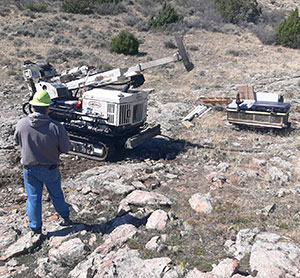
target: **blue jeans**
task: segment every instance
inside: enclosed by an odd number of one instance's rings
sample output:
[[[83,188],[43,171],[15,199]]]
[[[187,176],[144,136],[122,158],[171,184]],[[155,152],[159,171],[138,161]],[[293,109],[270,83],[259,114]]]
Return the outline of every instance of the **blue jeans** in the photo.
[[[63,193],[61,187],[61,175],[58,167],[51,170],[47,167],[30,167],[30,166],[23,169],[24,180],[25,188],[27,195],[26,210],[29,220],[29,227],[34,230],[38,229],[42,227],[42,199],[43,185],[45,184],[55,209],[60,216],[64,218],[69,217],[69,207],[65,201]]]

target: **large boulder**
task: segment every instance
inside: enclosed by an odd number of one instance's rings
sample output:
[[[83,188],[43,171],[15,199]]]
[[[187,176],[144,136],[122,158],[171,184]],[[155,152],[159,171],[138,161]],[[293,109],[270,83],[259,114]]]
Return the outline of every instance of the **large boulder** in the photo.
[[[280,236],[276,234],[264,232],[257,235],[256,240],[251,250],[250,262],[250,266],[252,271],[257,271],[257,278],[267,278],[296,277],[300,277],[300,247],[296,245],[297,244],[290,239],[285,237]]]

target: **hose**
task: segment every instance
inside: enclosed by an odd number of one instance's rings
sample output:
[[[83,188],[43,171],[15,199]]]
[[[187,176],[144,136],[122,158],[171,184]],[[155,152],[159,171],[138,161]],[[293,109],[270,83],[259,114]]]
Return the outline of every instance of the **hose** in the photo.
[[[22,109],[24,114],[27,115],[30,113],[33,113],[32,107],[29,102],[27,102],[23,104]]]

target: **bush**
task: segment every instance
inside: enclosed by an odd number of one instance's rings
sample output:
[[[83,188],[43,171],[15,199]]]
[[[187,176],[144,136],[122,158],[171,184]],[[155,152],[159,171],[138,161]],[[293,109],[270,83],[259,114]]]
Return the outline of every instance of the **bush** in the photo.
[[[32,11],[32,12],[36,12],[40,13],[39,12],[43,13],[47,12],[47,5],[43,3],[37,3],[31,2],[26,5],[26,8]]]
[[[125,6],[121,3],[115,3],[111,2],[113,3],[101,3],[103,4],[97,3],[93,7],[93,11],[95,14],[104,15],[118,15],[118,14],[126,12],[126,10]]]
[[[64,12],[78,14],[84,14],[97,13],[105,15],[110,14],[117,14],[123,12],[125,8],[123,6],[117,5],[123,0],[64,0],[61,9]]]
[[[121,2],[123,0],[96,0],[95,3],[98,4],[111,3],[115,3],[116,4]]]
[[[0,16],[4,17],[10,14],[11,12],[10,8],[6,7],[1,7],[0,12]]]
[[[150,19],[149,22],[149,26],[153,28],[163,28],[167,27],[167,25],[177,22],[183,21],[183,16],[178,14],[173,7],[165,2],[161,11],[159,11],[157,15],[153,15]]]
[[[68,60],[65,54],[65,53],[62,52],[64,51],[56,47],[52,48],[50,48],[47,53],[47,62],[52,63],[63,64],[61,63],[68,62]]]
[[[268,45],[273,45],[275,42],[275,32],[274,28],[273,28],[268,25],[261,23],[259,25],[255,25],[250,28],[250,29],[257,37],[263,44]]]
[[[216,10],[226,22],[236,24],[242,21],[251,22],[255,22],[261,14],[261,10],[258,6],[258,4],[256,0],[215,0],[216,6]]]
[[[286,17],[286,13],[282,10],[274,10],[262,9],[262,13],[260,17],[260,22],[272,26],[278,26]]]
[[[124,23],[128,26],[132,27],[136,25],[140,22],[142,21],[142,19],[136,16],[130,15],[126,16],[124,19]]]
[[[299,49],[300,47],[300,21],[297,7],[294,11],[292,11],[286,20],[282,21],[275,31],[275,43],[279,45],[281,45],[292,48],[296,48]]]
[[[92,6],[90,1],[88,0],[64,0],[62,4],[61,10],[64,12],[68,13],[81,14],[87,14],[91,13],[91,10]]]
[[[176,44],[172,41],[166,41],[165,43],[164,41],[164,45],[166,48],[173,49],[177,49],[177,48]]]
[[[61,44],[70,45],[68,46],[72,45],[73,45],[73,44],[70,39],[70,37],[68,37],[61,35],[57,35],[59,36],[55,36],[52,41],[53,44],[58,45],[63,45]]]
[[[20,47],[24,45],[25,43],[22,39],[18,38],[16,38],[13,43],[14,46],[16,47]]]
[[[125,54],[126,55],[134,55],[138,53],[139,43],[139,42],[134,36],[134,35],[127,31],[121,31],[119,34],[119,35],[112,39],[110,46],[112,52],[121,53]]]

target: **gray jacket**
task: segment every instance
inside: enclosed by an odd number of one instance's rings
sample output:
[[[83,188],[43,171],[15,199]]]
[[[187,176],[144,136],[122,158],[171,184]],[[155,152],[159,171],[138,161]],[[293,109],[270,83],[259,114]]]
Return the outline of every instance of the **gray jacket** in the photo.
[[[67,133],[64,127],[58,122],[53,120],[47,115],[34,112],[28,116],[22,119],[17,123],[14,137],[16,144],[21,146],[21,163],[24,165],[45,165],[45,166],[57,164],[59,163],[59,157],[60,153],[67,153],[71,148],[71,144]]]

